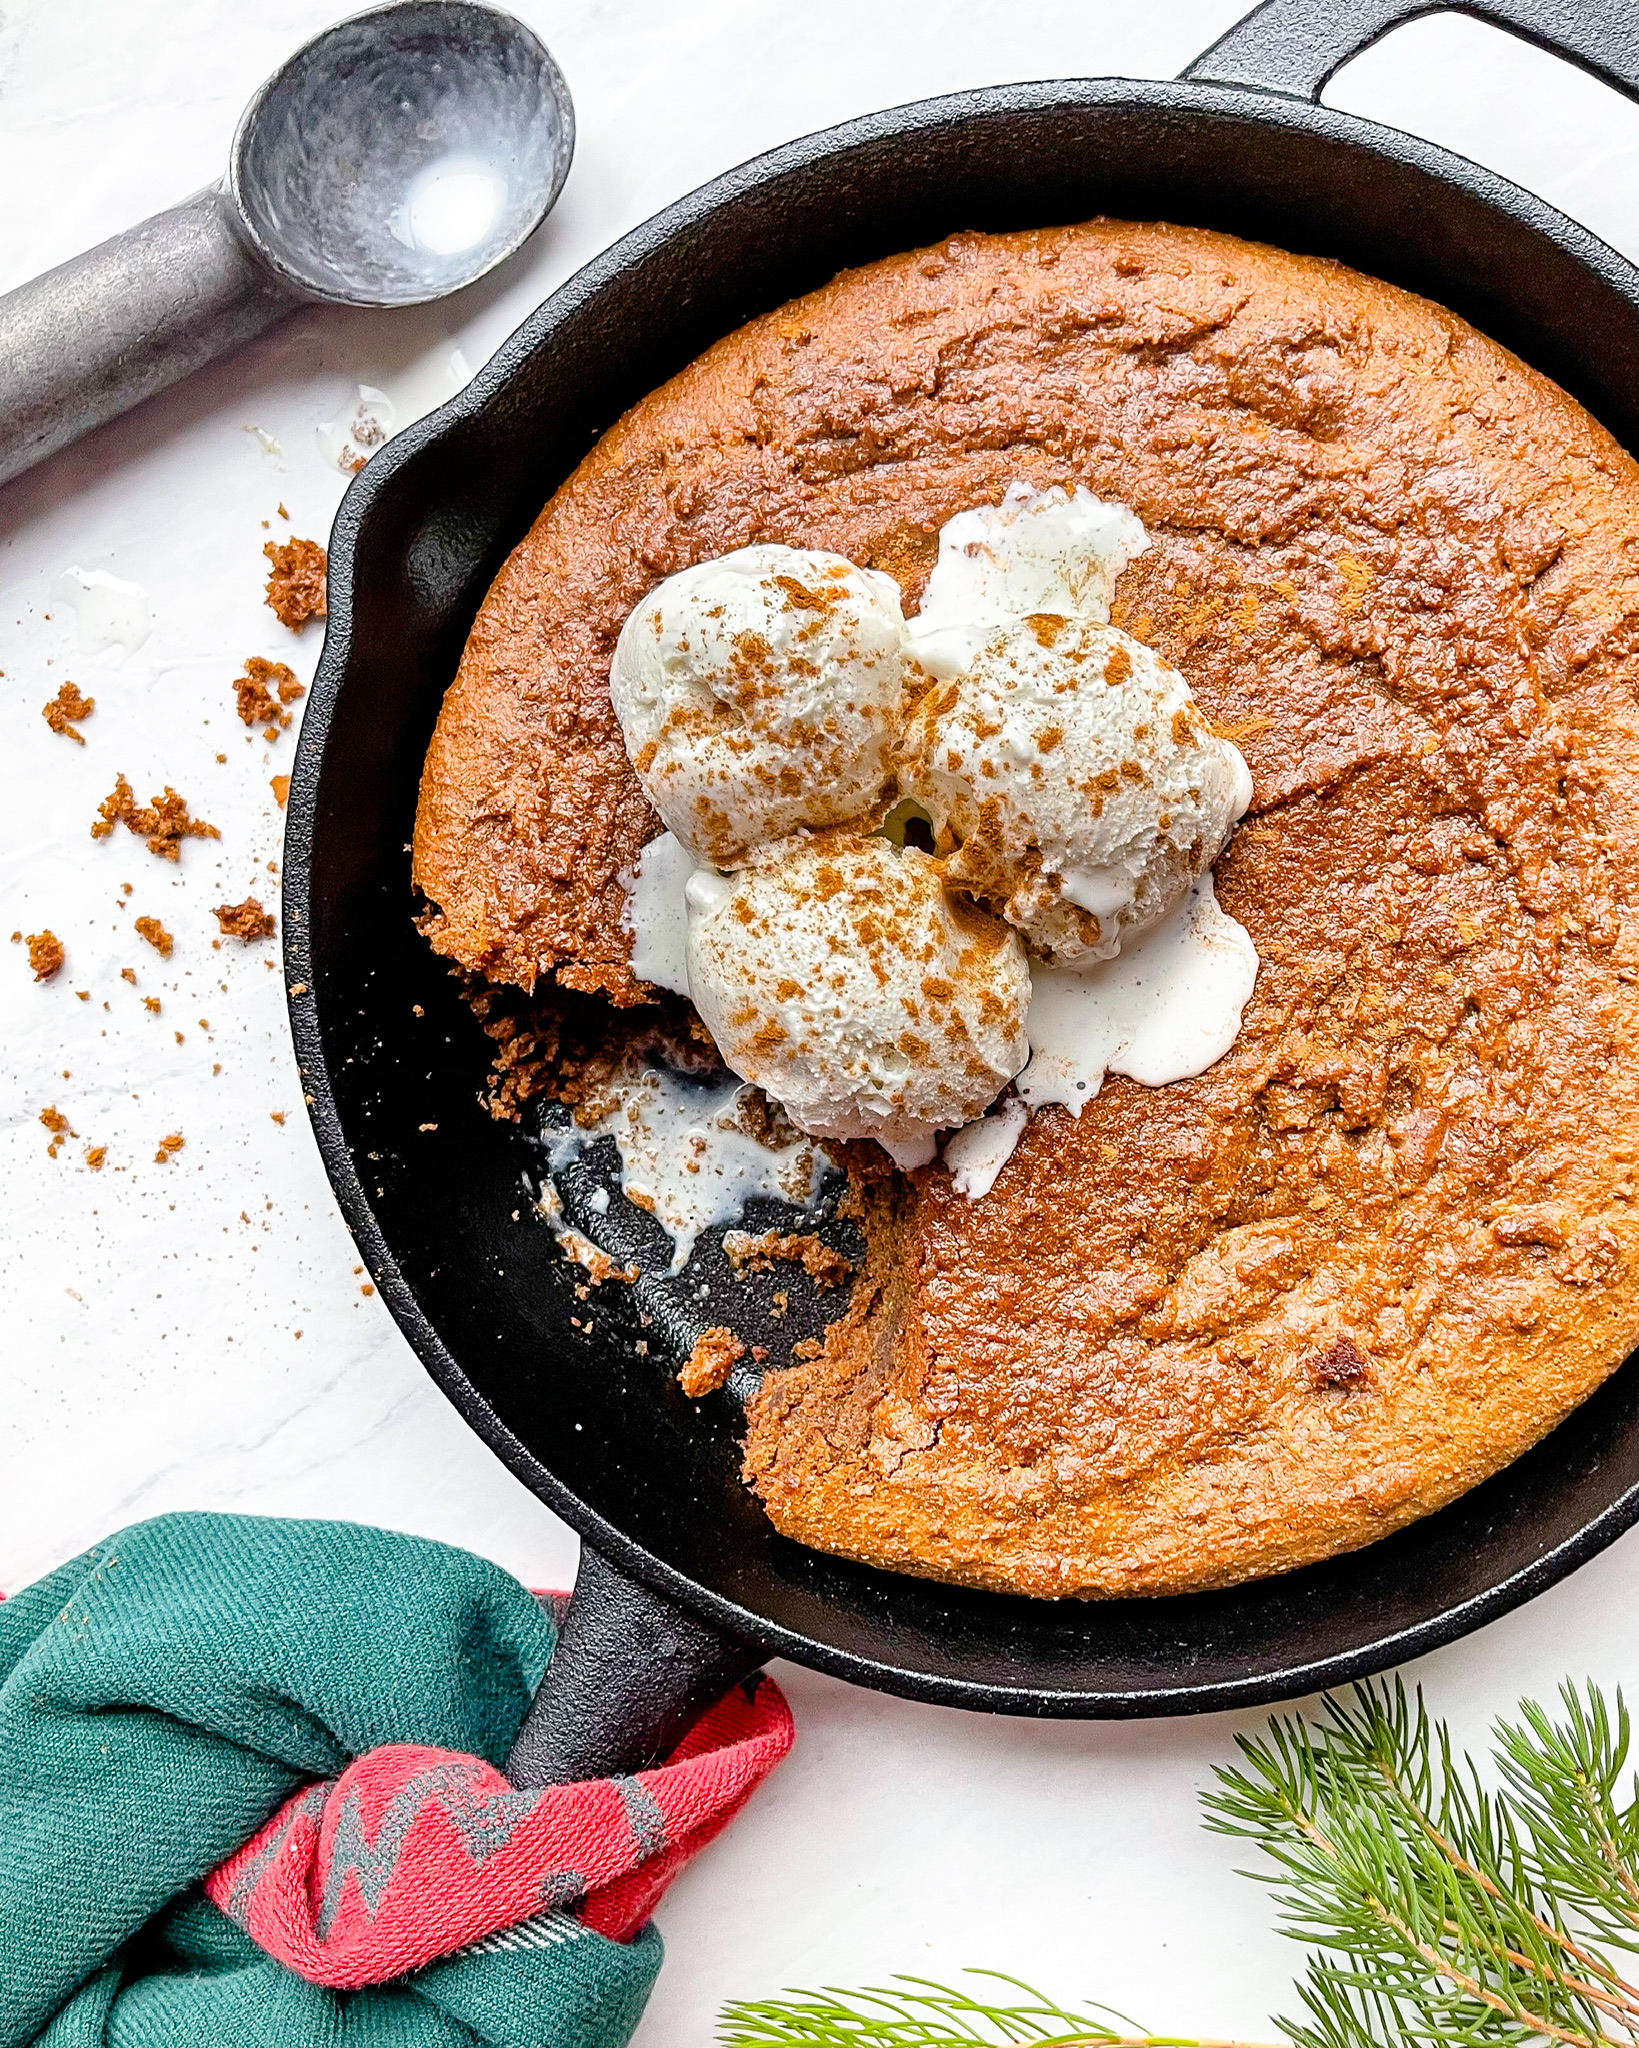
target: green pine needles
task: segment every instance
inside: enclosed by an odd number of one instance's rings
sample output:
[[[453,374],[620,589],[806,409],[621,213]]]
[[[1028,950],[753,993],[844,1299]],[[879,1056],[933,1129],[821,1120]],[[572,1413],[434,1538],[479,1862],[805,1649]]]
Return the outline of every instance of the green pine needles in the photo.
[[[854,1991],[793,1992],[781,2001],[731,2003],[721,2011],[719,2040],[727,2048],[973,2048],[973,2044],[1037,2044],[1037,2048],[1256,2048],[1256,2044],[1204,2041],[1143,2033],[1115,2013],[1103,2019],[1064,2008],[1020,1980],[989,1971],[975,1970],[964,1973],[1024,1995],[1016,2002],[997,2002],[926,1979],[896,1976],[893,1989],[877,1987]]]
[[[1625,1958],[1639,1954],[1639,1781],[1629,1770],[1632,1730],[1622,1695],[1565,1685],[1559,1719],[1529,1701],[1495,1730],[1492,1780],[1453,1748],[1448,1729],[1397,1683],[1357,1687],[1350,1701],[1327,1699],[1322,1720],[1276,1719],[1262,1739],[1241,1739],[1242,1766],[1223,1770],[1204,1803],[1212,1830],[1256,1843],[1266,1862],[1252,1874],[1275,1892],[1282,1930],[1313,1949],[1297,1987],[1304,2013],[1276,2023],[1295,2048],[1546,2048],[1639,2048],[1639,1973]],[[793,1993],[783,2000],[726,2006],[718,2035],[725,2048],[972,2048],[972,2044],[1033,2043],[1048,2048],[1235,2048],[1146,2033],[1105,2008],[1073,2012],[1014,1979],[971,1971],[986,1982],[969,1992],[917,1978],[897,1978],[893,1988]]]
[[[1562,1688],[1563,1717],[1556,1721],[1533,1702],[1495,1730],[1496,1782],[1489,1788],[1470,1758],[1454,1755],[1449,1732],[1397,1684],[1357,1688],[1352,1705],[1329,1699],[1321,1725],[1276,1720],[1263,1740],[1242,1742],[1244,1769],[1219,1771],[1220,1789],[1204,1800],[1213,1829],[1256,1842],[1273,1866],[1257,1873],[1277,1894],[1284,1931],[1317,1947],[1298,1986],[1307,2017],[1280,2022],[1298,2048],[1349,2048],[1403,2042],[1471,2045],[1559,2043],[1575,2048],[1639,2042],[1639,1994],[1607,1952],[1639,1952],[1639,1787],[1626,1778],[1632,1728],[1620,1693],[1613,1707],[1595,1686]]]

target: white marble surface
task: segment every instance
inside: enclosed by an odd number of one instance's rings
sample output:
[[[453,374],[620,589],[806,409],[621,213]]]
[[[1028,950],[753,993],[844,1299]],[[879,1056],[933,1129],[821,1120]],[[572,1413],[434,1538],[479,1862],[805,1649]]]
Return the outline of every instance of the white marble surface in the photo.
[[[427,1382],[377,1299],[367,1297],[301,1113],[272,948],[211,947],[213,905],[254,892],[273,903],[281,821],[267,786],[293,745],[244,735],[229,685],[249,652],[313,667],[318,629],[294,642],[260,605],[262,524],[285,502],[297,533],[323,535],[344,483],[321,459],[315,432],[360,381],[386,386],[458,345],[475,366],[540,297],[616,235],[704,177],[788,136],[862,110],[964,85],[1066,72],[1171,74],[1237,14],[1236,0],[835,0],[823,11],[761,0],[521,0],[568,72],[581,116],[581,151],[559,212],[507,272],[453,307],[394,319],[315,313],[0,494],[0,1113],[6,1156],[0,1424],[0,1586],[16,1587],[122,1522],[178,1506],[354,1516],[464,1542],[539,1584],[572,1576],[574,1541],[477,1443]],[[670,1959],[640,2038],[647,2048],[708,2041],[718,2001],[788,1983],[987,1964],[1123,2007],[1166,2029],[1265,2034],[1298,1962],[1228,1849],[1198,1830],[1194,1794],[1248,1716],[1128,1725],[1029,1725],[913,1706],[785,1669],[802,1733],[797,1754],[736,1828],[686,1873],[662,1909]],[[346,8],[327,0],[4,0],[0,29],[0,289],[202,184],[222,163],[238,106],[285,50]],[[1448,16],[1399,32],[1336,81],[1332,101],[1436,137],[1533,185],[1639,256],[1639,114],[1582,76],[1474,23]],[[1628,1598],[1639,1590],[1639,1538],[1632,1537],[1550,1595],[1417,1670],[1465,1731],[1568,1671],[1639,1682]],[[164,865],[128,836],[93,844],[87,825],[120,769],[144,796],[170,781],[223,832]],[[130,657],[85,655],[53,585],[70,564],[110,570],[151,594],[153,631]],[[81,749],[46,729],[39,707],[70,676],[98,700]],[[68,943],[66,971],[38,988],[4,935],[48,925]],[[178,939],[164,962],[128,929],[140,912],[160,915]],[[53,1161],[37,1114],[59,1105],[80,1135]],[[188,1143],[172,1165],[154,1163],[157,1139],[179,1129]],[[100,1175],[81,1163],[87,1143],[109,1148]]]

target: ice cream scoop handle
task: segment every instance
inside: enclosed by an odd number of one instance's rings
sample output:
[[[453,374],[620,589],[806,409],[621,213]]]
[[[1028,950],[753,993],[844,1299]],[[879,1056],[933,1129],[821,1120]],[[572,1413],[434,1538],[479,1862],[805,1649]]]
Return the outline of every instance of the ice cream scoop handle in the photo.
[[[78,437],[191,373],[212,358],[263,331],[302,302],[252,251],[236,227],[232,201],[220,187],[210,187],[0,297],[0,483],[11,478]]]

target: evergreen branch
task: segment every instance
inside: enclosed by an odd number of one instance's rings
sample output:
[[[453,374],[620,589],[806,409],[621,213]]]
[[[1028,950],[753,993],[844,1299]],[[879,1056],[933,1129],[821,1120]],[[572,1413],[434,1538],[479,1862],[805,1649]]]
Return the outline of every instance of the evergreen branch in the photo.
[[[900,1989],[873,1987],[850,1991],[828,1986],[819,1991],[792,1990],[782,2000],[730,2002],[720,2014],[718,2041],[726,2048],[975,2048],[975,2044],[1037,2044],[1037,2048],[1263,2048],[1263,2044],[1204,2040],[1115,2029],[1102,2019],[1063,2008],[1020,1980],[991,1971],[968,1971],[969,1976],[989,1978],[1025,1995],[1025,2003],[989,2003],[964,1991],[926,1979],[899,1975],[893,1981]],[[1122,2014],[1110,2014],[1126,2028],[1134,2027]]]
[[[1530,1830],[1536,1879],[1542,1890],[1607,1942],[1631,1952],[1639,1947],[1639,1784],[1630,1779],[1625,1802],[1619,1790],[1630,1752],[1632,1724],[1620,1690],[1612,1707],[1592,1683],[1580,1691],[1568,1682],[1560,1689],[1567,1719],[1557,1724],[1534,1702],[1521,1703],[1522,1725],[1499,1723],[1496,1733],[1500,1771]]]
[[[1530,1701],[1495,1729],[1496,1778],[1491,1784],[1399,1682],[1357,1687],[1349,1700],[1327,1699],[1319,1723],[1277,1717],[1260,1739],[1240,1739],[1240,1766],[1221,1769],[1204,1803],[1212,1830],[1255,1844],[1265,1863],[1250,1874],[1273,1889],[1283,1931],[1312,1948],[1297,1987],[1303,2016],[1276,2024],[1301,2048],[1639,2048],[1639,1991],[1605,1952],[1639,1953],[1639,1771],[1632,1768],[1633,1728],[1620,1692],[1610,1701],[1594,1684],[1562,1686],[1560,1719]],[[791,1993],[784,2000],[729,2005],[721,2016],[723,2048],[1253,2048],[1252,2044],[1198,2043],[1143,2032],[1119,2013],[1069,2011],[1013,1978],[996,1978],[1023,2002],[997,2003],[920,1978],[897,1978],[895,1988]]]
[[[1625,1752],[1625,1715],[1613,1724],[1591,1697],[1561,1730],[1539,1719],[1499,1733],[1506,1792],[1490,1794],[1471,1762],[1454,1756],[1448,1730],[1398,1685],[1357,1688],[1352,1705],[1329,1699],[1321,1726],[1277,1720],[1262,1741],[1241,1741],[1245,1768],[1219,1771],[1219,1789],[1205,1800],[1215,1830],[1258,1843],[1274,1867],[1256,1874],[1275,1888],[1286,1932],[1318,1946],[1299,1987],[1310,2017],[1290,2027],[1298,2048],[1352,2048],[1400,2039],[1453,2048],[1556,2042],[1563,2048],[1622,2048],[1639,2041],[1639,1996],[1584,1936],[1606,1931],[1586,1902],[1600,1905],[1608,1922],[1639,1901],[1622,1894],[1635,1813],[1615,1807],[1611,1792]]]

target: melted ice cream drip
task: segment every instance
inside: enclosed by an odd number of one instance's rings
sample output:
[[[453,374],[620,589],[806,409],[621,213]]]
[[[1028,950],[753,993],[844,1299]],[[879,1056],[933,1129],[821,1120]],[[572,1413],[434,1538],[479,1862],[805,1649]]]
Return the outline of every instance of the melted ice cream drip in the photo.
[[[951,518],[940,530],[938,556],[917,615],[906,622],[908,652],[930,676],[946,681],[964,672],[997,628],[1030,614],[1059,614],[1107,624],[1116,577],[1149,543],[1141,522],[1126,504],[1099,499],[1080,485],[1070,492],[1056,485],[1040,492],[1025,482],[1014,482],[996,506],[979,506]]]
[[[1115,1071],[1154,1088],[1198,1075],[1226,1054],[1234,1042],[1258,972],[1258,955],[1248,931],[1219,907],[1210,873],[1200,877],[1177,912],[1111,960],[1078,972],[1035,963],[1028,1025],[1033,1057],[1015,1085],[1031,1109],[1060,1102],[1076,1116],[1099,1092],[1106,1072]]]
[[[57,582],[54,594],[58,601],[72,607],[76,615],[78,649],[95,654],[117,645],[125,655],[133,652],[149,638],[152,620],[147,592],[141,586],[101,570],[86,571],[76,565],[65,570]]]
[[[975,1202],[989,1193],[1007,1160],[1011,1157],[1030,1119],[1029,1107],[1015,1096],[986,1116],[964,1127],[946,1140],[943,1150],[944,1163],[951,1171],[954,1191]]]
[[[318,446],[325,459],[347,474],[354,473],[395,434],[446,401],[470,381],[472,373],[461,349],[446,342],[438,345],[391,377],[392,390],[360,381],[348,411],[338,419],[321,423],[317,429]]]
[[[634,868],[622,871],[618,879],[627,893],[626,920],[633,935],[631,969],[636,978],[685,997],[689,994],[686,961],[687,911],[686,886],[696,867],[692,854],[673,833],[665,832],[646,844]]]
[[[549,1136],[548,1171],[555,1176],[601,1138],[612,1137],[620,1153],[622,1190],[630,1201],[652,1213],[673,1239],[672,1274],[682,1271],[703,1231],[739,1220],[750,1200],[760,1196],[806,1205],[815,1199],[829,1159],[807,1138],[773,1149],[754,1136],[740,1113],[744,1086],[734,1076],[715,1076],[703,1081],[662,1068],[646,1068],[620,1083],[616,1105],[594,1125],[573,1124]],[[555,1204],[545,1212],[563,1235]]]

